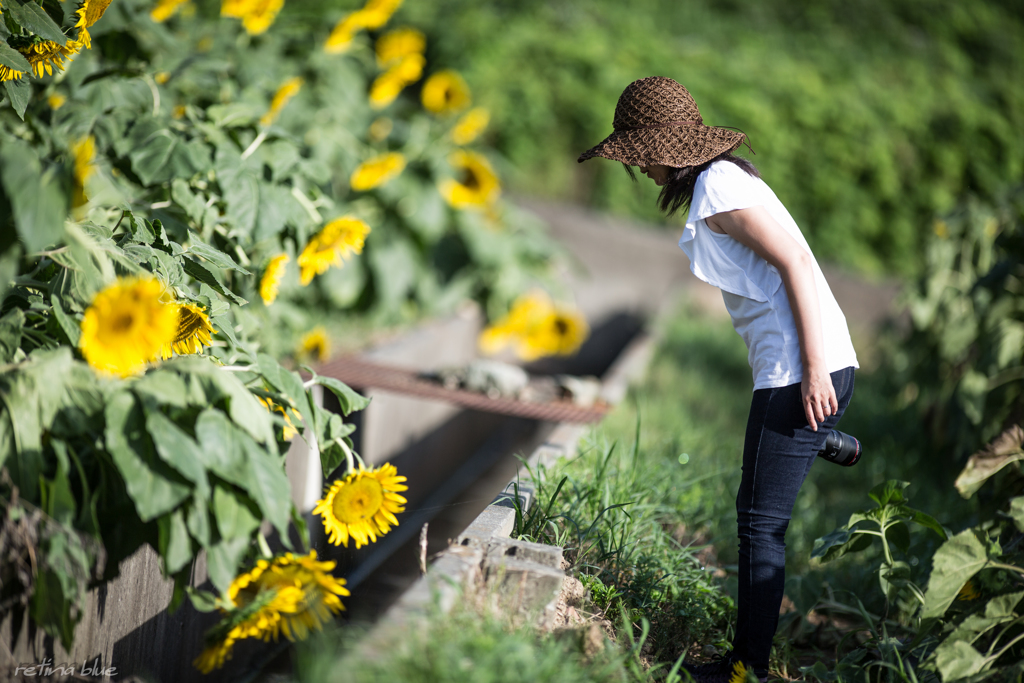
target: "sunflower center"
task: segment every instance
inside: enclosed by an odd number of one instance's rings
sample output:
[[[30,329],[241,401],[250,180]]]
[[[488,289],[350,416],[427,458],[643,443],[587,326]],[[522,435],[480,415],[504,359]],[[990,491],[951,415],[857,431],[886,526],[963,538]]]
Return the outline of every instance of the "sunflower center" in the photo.
[[[467,188],[475,191],[481,189],[481,183],[477,174],[468,168],[462,184]]]
[[[116,316],[111,322],[111,329],[116,332],[123,333],[131,329],[134,321],[134,316],[130,313],[126,312]]]
[[[559,336],[563,336],[567,334],[569,330],[569,325],[564,319],[560,318],[555,318],[554,325],[556,332]]]
[[[368,477],[364,477],[350,484],[343,486],[334,497],[333,510],[336,517],[345,524],[353,524],[370,518],[379,511],[383,502],[383,488],[378,480]]]

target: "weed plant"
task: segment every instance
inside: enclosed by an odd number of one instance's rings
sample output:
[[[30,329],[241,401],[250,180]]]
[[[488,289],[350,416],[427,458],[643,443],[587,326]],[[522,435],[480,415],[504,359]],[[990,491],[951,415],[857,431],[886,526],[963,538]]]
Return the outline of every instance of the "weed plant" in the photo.
[[[638,669],[632,664],[631,652],[608,640],[587,654],[573,638],[545,637],[528,626],[510,624],[471,605],[463,605],[447,615],[434,615],[424,627],[403,635],[384,656],[352,650],[328,657],[342,639],[329,632],[297,645],[293,678],[296,683],[339,683],[345,681],[368,683],[614,683],[637,680]]]

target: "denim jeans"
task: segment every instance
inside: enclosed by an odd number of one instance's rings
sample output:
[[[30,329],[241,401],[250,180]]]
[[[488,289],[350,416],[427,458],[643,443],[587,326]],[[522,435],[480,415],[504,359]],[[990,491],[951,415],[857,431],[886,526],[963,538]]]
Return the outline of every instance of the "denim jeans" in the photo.
[[[850,367],[830,374],[840,409],[812,431],[802,406],[800,384],[754,391],[745,437],[741,482],[737,498],[739,549],[738,615],[732,658],[743,660],[761,677],[767,673],[770,650],[778,622],[785,581],[785,535],[798,492],[829,432],[835,427],[850,401],[854,386],[854,369]]]

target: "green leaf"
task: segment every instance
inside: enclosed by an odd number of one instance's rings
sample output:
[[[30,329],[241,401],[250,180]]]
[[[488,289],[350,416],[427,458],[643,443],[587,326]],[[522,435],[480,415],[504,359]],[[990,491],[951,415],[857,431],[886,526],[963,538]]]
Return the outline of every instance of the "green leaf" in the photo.
[[[69,198],[61,182],[57,169],[53,167],[44,168],[35,151],[23,142],[6,138],[0,148],[0,173],[6,193],[11,203],[19,236],[29,252],[38,251],[59,241],[64,231],[63,225],[69,209]]]
[[[887,541],[905,553],[909,552],[910,540],[910,536],[909,529],[905,523],[897,522],[886,529],[885,536]]]
[[[165,464],[153,455],[144,426],[145,422],[142,411],[130,393],[122,391],[112,395],[106,406],[106,446],[125,483],[126,488],[142,521],[149,521],[174,509],[191,494],[191,487],[185,483]]]
[[[342,412],[346,417],[353,412],[365,409],[370,404],[370,399],[363,396],[351,388],[346,384],[334,378],[321,376],[318,375],[313,377],[313,382],[329,389],[337,398],[341,407]]]
[[[191,503],[188,507],[186,521],[189,532],[192,537],[200,546],[205,548],[210,545],[212,533],[210,521],[210,512],[206,497],[194,496]]]
[[[155,409],[161,406],[172,406],[178,408],[185,408],[190,405],[188,388],[184,380],[179,374],[162,369],[155,369],[133,381],[132,390],[147,408]]]
[[[45,12],[41,6],[32,0],[8,0],[4,5],[4,11],[9,12],[14,19],[21,27],[42,38],[56,43],[64,47],[67,43],[67,38],[63,33],[59,25]]]
[[[57,457],[57,468],[51,479],[41,478],[41,491],[43,499],[43,510],[51,517],[63,525],[70,527],[73,523],[77,509],[77,502],[72,491],[68,475],[70,464],[67,454],[67,445],[59,439],[51,439],[51,446],[54,450]]]
[[[147,412],[146,426],[153,440],[157,452],[161,459],[190,481],[196,485],[196,495],[204,497],[209,496],[209,486],[204,465],[199,455],[201,451],[195,441],[169,419],[160,412]]]
[[[206,208],[203,202],[193,194],[189,186],[188,182],[181,178],[174,178],[171,184],[171,196],[174,202],[178,204],[185,212],[191,220],[198,224],[201,224]]]
[[[14,110],[23,121],[24,115],[33,93],[33,89],[31,83],[25,78],[15,80],[9,80],[4,82],[5,89],[12,106]]]
[[[889,566],[883,564],[879,570],[879,576],[880,586],[889,601],[894,601],[897,597],[899,590],[911,584],[911,569],[908,563],[902,561],[898,561]]]
[[[948,530],[933,517],[921,511],[909,507],[903,506],[903,510],[909,514],[911,520],[919,525],[934,531],[938,536],[944,540],[948,540],[949,536]]]
[[[990,599],[986,605],[985,612],[985,616],[989,618],[1016,618],[1016,609],[1024,596],[1024,592],[1016,592],[1003,595]]]
[[[10,363],[20,346],[25,319],[24,314],[20,308],[14,308],[0,319],[0,363]]]
[[[248,302],[222,286],[213,274],[202,265],[195,261],[186,258],[182,260],[182,265],[186,273],[197,280],[207,285],[219,294],[229,299],[239,306],[244,305]]]
[[[249,537],[260,525],[261,518],[256,504],[247,496],[237,493],[233,490],[219,486],[214,489],[212,508],[218,530],[223,538]]]
[[[922,613],[922,619],[942,616],[955,599],[958,593],[968,580],[987,564],[988,559],[985,547],[975,534],[974,529],[967,529],[948,540],[937,550],[933,558],[933,567],[926,592]]]
[[[227,205],[227,213],[236,229],[243,234],[250,234],[254,231],[260,199],[259,194],[259,184],[256,176],[241,167],[241,162],[238,158],[226,159],[222,157],[218,159],[217,170],[217,178],[222,190],[223,197]]]
[[[816,539],[812,552],[812,558],[820,557],[822,562],[826,563],[839,558],[851,552],[860,552],[871,546],[871,535],[854,533],[857,530],[844,527],[833,531],[823,537]]]
[[[187,527],[181,510],[179,509],[168,515],[160,516],[157,520],[158,531],[159,535],[158,550],[164,562],[164,570],[167,575],[173,574],[190,562],[192,558],[191,546]]]
[[[288,535],[288,523],[292,506],[290,485],[284,470],[283,463],[275,454],[261,448],[244,434],[242,440],[247,456],[248,484],[244,488],[260,507],[266,517],[280,533],[283,541]]]
[[[198,416],[195,426],[196,436],[201,446],[209,469],[228,482],[244,487],[248,481],[245,456],[240,443],[241,434],[220,410],[209,408]]]
[[[219,605],[217,596],[207,591],[200,590],[188,585],[185,590],[193,607],[197,612],[204,613],[212,612],[217,609]]]
[[[982,671],[985,666],[985,658],[967,642],[961,641],[956,641],[949,643],[944,643],[935,650],[935,661],[943,681],[950,681],[974,675]]]
[[[239,266],[231,256],[207,244],[195,233],[189,230],[189,238],[190,246],[188,251],[205,259],[218,268],[225,269],[230,269],[246,275],[252,274],[247,270]]]
[[[239,565],[250,546],[250,539],[245,537],[239,537],[231,539],[224,539],[208,548],[207,555],[207,569],[210,580],[221,593],[225,593],[238,572]]]
[[[958,476],[954,485],[963,497],[969,498],[990,478],[1005,467],[1015,462],[1024,460],[1024,429],[1019,425],[1013,425],[998,436],[981,450],[973,454],[968,460],[967,464]]]
[[[10,47],[6,40],[0,40],[0,64],[4,65],[10,68],[27,74],[32,72],[32,66],[22,54]]]
[[[149,185],[165,177],[167,167],[178,143],[178,138],[168,129],[153,131],[128,153],[132,168],[145,185]]]
[[[1011,499],[1009,513],[1013,520],[1018,530],[1024,532],[1024,496]]]
[[[895,480],[889,480],[872,488],[868,495],[873,500],[877,503],[879,507],[884,507],[890,504],[898,504],[905,503],[907,499],[902,491],[910,485],[910,482]]]
[[[79,343],[81,335],[81,330],[79,322],[73,319],[64,311],[59,297],[56,294],[51,297],[51,303],[53,307],[53,315],[64,332],[72,346],[77,347]],[[1,346],[3,341],[0,341]]]
[[[65,595],[60,577],[52,569],[43,569],[36,574],[34,588],[29,610],[33,620],[38,624],[52,637],[59,638],[66,651],[71,651],[76,621],[71,615],[69,596]]]

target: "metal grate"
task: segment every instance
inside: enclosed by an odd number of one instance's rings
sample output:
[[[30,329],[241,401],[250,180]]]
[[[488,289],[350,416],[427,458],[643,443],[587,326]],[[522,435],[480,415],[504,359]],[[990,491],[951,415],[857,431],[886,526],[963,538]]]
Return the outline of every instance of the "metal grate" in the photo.
[[[316,369],[318,373],[340,380],[357,389],[378,389],[423,398],[439,400],[471,409],[517,417],[556,422],[587,423],[599,422],[610,408],[604,403],[589,407],[580,406],[567,401],[556,401],[545,403],[526,402],[508,398],[491,398],[482,394],[461,389],[449,389],[420,377],[416,371],[373,363],[351,356],[346,356],[324,363]]]

